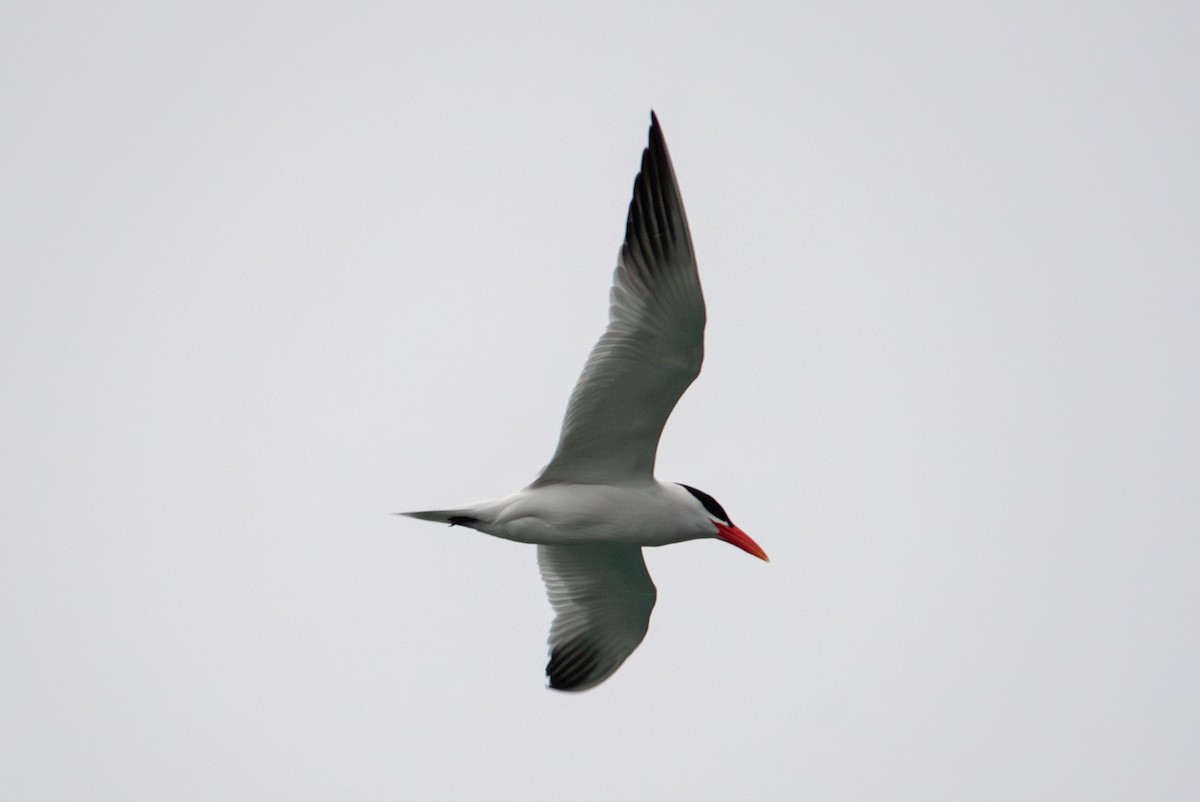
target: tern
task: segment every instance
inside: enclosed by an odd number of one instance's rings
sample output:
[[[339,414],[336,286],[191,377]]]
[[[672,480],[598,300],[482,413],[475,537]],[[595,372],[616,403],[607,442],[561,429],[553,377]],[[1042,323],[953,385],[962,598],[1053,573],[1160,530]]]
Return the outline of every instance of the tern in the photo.
[[[703,359],[706,312],[688,225],[674,171],[657,117],[652,111],[648,146],[644,149],[626,219],[625,235],[610,293],[608,326],[590,354],[569,401],[557,448],[549,463],[529,486],[511,496],[454,509],[400,513],[414,518],[470,528],[492,536],[537,545],[538,564],[555,616],[549,632],[548,686],[559,691],[587,691],[609,678],[644,640],[657,593],[645,564],[641,548],[704,538],[719,538],[767,562],[765,551],[738,527],[714,497],[689,485],[658,482],[654,476],[655,457],[663,426],[683,393],[699,374]]]

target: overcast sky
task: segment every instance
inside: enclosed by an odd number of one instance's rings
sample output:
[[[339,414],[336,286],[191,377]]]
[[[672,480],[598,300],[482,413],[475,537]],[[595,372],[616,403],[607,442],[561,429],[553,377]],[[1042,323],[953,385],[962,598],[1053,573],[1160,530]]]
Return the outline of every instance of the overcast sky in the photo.
[[[0,437],[0,783],[9,799],[955,800],[1194,799],[1200,796],[1200,487],[1200,66],[1195,3],[617,3],[596,4],[7,2],[0,14],[0,212]],[[708,301],[708,361],[663,435],[657,474],[708,490],[773,558],[769,565],[713,540],[648,551],[660,598],[645,643],[609,682],[581,696],[546,691],[542,673],[550,611],[530,547],[389,515],[508,494],[530,481],[552,452],[568,393],[606,318],[607,291],[652,107],[659,113],[683,191]]]

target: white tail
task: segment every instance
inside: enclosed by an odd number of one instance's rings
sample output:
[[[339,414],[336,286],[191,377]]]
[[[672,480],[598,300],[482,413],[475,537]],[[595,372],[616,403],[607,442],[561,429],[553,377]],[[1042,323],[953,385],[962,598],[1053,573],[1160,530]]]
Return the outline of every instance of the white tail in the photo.
[[[471,508],[461,509],[407,512],[395,513],[399,515],[429,521],[453,525],[469,526],[478,523],[479,519]]]

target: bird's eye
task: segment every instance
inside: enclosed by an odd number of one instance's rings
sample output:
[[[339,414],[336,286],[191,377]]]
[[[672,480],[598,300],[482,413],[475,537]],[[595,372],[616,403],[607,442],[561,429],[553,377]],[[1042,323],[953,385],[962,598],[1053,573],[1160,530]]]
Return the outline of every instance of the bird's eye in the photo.
[[[678,483],[699,501],[703,505],[707,512],[732,527],[732,522],[720,504],[711,496],[704,492],[681,483]]]

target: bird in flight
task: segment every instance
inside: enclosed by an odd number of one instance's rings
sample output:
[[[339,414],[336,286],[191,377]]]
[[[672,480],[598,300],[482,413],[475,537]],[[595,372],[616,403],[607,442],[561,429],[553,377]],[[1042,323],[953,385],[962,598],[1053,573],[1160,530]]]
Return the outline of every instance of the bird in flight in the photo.
[[[654,476],[655,456],[662,429],[679,398],[700,372],[704,351],[705,306],[684,207],[660,125],[652,111],[648,145],[644,150],[626,220],[626,230],[611,288],[608,326],[591,352],[568,403],[557,448],[548,465],[528,487],[512,495],[455,509],[401,513],[410,517],[471,528],[496,537],[537,545],[538,563],[555,615],[549,633],[548,685],[558,691],[583,691],[594,687],[612,675],[644,639],[657,595],[642,556],[642,548],[704,538],[718,538],[766,561],[765,551],[735,524],[715,498],[688,485],[658,482]]]

